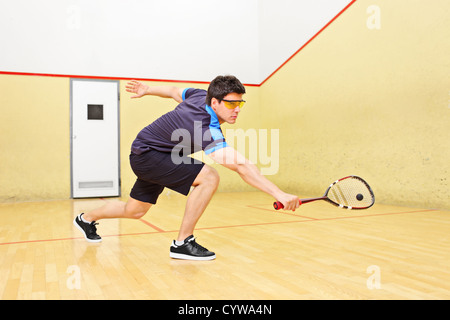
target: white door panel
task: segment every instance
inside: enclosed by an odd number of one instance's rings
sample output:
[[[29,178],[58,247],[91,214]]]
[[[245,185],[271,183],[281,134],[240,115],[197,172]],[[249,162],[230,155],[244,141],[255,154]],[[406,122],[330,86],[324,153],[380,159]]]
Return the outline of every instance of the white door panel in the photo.
[[[115,81],[82,80],[71,79],[71,111],[72,181],[72,198],[120,196],[120,188],[119,139],[119,106],[118,95],[119,83]]]

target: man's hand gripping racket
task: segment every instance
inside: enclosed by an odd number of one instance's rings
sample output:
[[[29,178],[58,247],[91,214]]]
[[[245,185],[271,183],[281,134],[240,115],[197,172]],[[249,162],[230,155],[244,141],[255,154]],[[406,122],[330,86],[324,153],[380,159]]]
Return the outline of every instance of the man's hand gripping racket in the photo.
[[[338,207],[346,209],[366,209],[371,207],[375,201],[375,197],[369,185],[362,178],[355,176],[348,176],[333,182],[327,189],[322,197],[303,199],[299,199],[299,205],[320,200],[324,200]],[[276,210],[283,209],[284,207],[282,203],[277,201],[272,204]]]

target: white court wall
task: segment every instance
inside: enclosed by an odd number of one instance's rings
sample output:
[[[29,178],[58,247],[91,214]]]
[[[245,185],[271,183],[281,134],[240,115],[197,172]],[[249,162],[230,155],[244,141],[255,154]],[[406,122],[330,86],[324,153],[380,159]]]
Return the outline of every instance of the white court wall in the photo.
[[[193,1],[179,0],[68,0],[12,1],[0,0],[0,72],[10,72],[124,78],[130,78],[209,82],[218,74],[234,74],[244,83],[258,85],[350,2],[349,0],[197,0]]]
[[[294,54],[341,11],[352,1],[347,0],[316,0],[312,1],[308,0],[279,0],[275,1],[271,0],[258,0],[259,36],[259,81],[262,82],[266,79],[279,67]]]

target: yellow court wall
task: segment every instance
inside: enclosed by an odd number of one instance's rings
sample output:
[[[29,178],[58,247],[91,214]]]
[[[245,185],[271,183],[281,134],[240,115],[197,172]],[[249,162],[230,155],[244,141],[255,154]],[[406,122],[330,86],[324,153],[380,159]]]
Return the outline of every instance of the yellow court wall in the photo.
[[[11,75],[0,75],[0,201],[27,201],[47,199],[66,199],[70,197],[70,87],[70,82],[68,78]]]
[[[224,132],[231,128],[241,128],[247,131],[263,129],[279,131],[279,166],[277,174],[268,177],[286,191],[311,196],[321,194],[330,182],[345,175],[354,174],[366,178],[376,192],[377,202],[431,208],[450,208],[449,192],[450,124],[450,64],[448,56],[450,49],[450,3],[445,0],[435,0],[431,3],[421,0],[372,1],[358,0],[327,28],[260,87],[248,87],[244,99],[248,101],[235,126],[223,125]],[[63,77],[0,75],[0,202],[57,199],[70,198],[70,79]],[[153,97],[130,100],[123,79],[120,83],[121,164],[122,196],[127,197],[135,179],[128,162],[130,145],[139,130],[176,105],[172,100]],[[254,191],[234,173],[214,164],[221,176],[219,191]],[[366,25],[371,4],[380,8],[380,29],[370,30]],[[194,87],[207,88],[207,84],[175,83],[178,87]],[[166,82],[146,82],[150,85],[173,85]]]
[[[0,110],[2,115],[0,119],[0,202],[64,199],[70,198],[70,78],[56,77],[16,75],[0,75]],[[146,97],[139,99],[130,99],[131,94],[127,93],[125,87],[127,81],[123,80],[120,84],[120,148],[122,196],[127,198],[136,179],[129,164],[130,146],[139,131],[161,115],[173,109],[176,105],[176,101],[154,97]],[[246,97],[249,101],[239,120],[239,128],[252,128],[258,126],[258,88],[248,87]],[[218,165],[211,163],[220,173],[222,179],[219,191],[244,191],[252,190],[237,175]],[[173,85],[183,88],[193,87],[207,89],[207,84],[154,82],[148,81],[144,83],[152,86],[165,85]]]
[[[265,116],[261,125],[267,128],[280,128],[280,170],[273,180],[293,192],[315,196],[322,193],[328,184],[341,177],[353,174],[366,178],[373,188],[378,202],[433,208],[450,208],[449,184],[450,176],[450,57],[450,2],[443,0],[432,1],[390,0],[358,0],[315,39],[295,56],[260,88],[260,106]],[[369,29],[365,23],[372,17],[371,5],[379,7],[380,29]]]

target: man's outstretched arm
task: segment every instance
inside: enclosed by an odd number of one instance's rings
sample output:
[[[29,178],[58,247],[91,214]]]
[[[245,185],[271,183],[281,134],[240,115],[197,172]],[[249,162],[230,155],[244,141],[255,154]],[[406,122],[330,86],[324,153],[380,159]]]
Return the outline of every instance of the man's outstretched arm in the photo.
[[[135,80],[129,81],[126,86],[126,91],[136,94],[130,98],[139,98],[143,96],[148,95],[156,96],[164,98],[172,98],[179,103],[183,102],[182,101],[182,94],[184,89],[172,86],[148,86],[141,82]]]
[[[225,147],[209,154],[212,159],[225,167],[238,173],[243,180],[250,185],[274,197],[275,199],[283,204],[285,210],[291,210],[295,211],[299,206],[299,198],[294,195],[288,194],[279,189],[275,184],[270,181],[260,173],[259,169],[247,159],[231,147]]]

